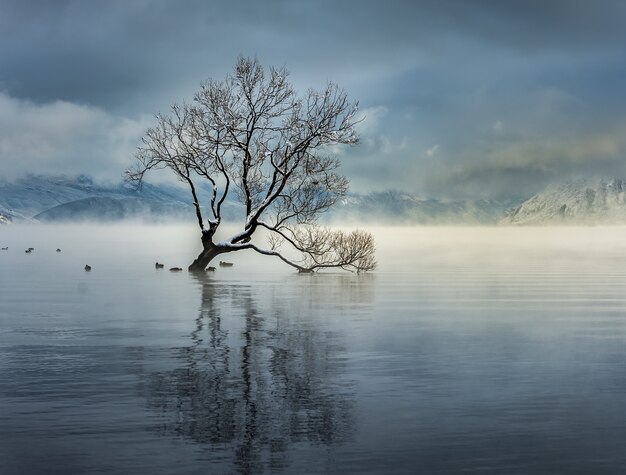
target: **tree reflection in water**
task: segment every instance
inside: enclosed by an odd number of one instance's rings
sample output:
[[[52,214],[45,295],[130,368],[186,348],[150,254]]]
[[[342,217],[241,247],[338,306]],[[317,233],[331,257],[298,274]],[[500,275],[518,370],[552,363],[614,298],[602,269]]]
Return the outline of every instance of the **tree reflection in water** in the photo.
[[[196,276],[196,280],[202,291],[202,302],[188,346],[174,349],[174,368],[145,375],[149,408],[159,411],[161,422],[159,430],[166,434],[182,436],[199,444],[208,451],[210,460],[232,465],[241,473],[259,472],[264,470],[281,471],[289,466],[288,453],[296,447],[330,447],[342,444],[350,438],[354,429],[354,383],[346,374],[342,334],[318,327],[314,318],[300,318],[300,308],[310,312],[310,302],[301,301],[322,298],[315,291],[294,297],[267,289],[234,283],[218,283],[209,276]],[[355,296],[347,290],[345,294],[351,299]]]

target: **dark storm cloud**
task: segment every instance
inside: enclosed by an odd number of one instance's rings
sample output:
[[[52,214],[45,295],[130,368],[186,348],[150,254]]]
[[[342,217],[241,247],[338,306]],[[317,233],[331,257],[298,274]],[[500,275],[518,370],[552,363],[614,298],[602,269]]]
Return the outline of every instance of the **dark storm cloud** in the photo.
[[[0,2],[0,55],[3,67],[0,79],[7,91],[15,95],[42,100],[61,99],[96,104],[107,107],[139,102],[143,96],[194,86],[204,77],[225,73],[238,54],[258,54],[263,60],[287,64],[292,69],[323,78],[340,74],[346,76],[363,71],[384,76],[401,74],[403,67],[412,70],[423,62],[437,70],[451,60],[456,62],[454,51],[447,51],[459,38],[485,44],[473,48],[489,55],[490,50],[503,48],[525,52],[554,50],[579,55],[578,48],[619,48],[616,36],[626,40],[623,25],[625,3],[619,2],[555,1],[411,1],[397,2],[267,1],[122,1],[67,0],[55,1],[12,0]],[[456,45],[454,49],[462,53],[472,47]],[[480,56],[474,55],[461,61],[468,64]]]
[[[521,0],[335,1],[265,1],[65,0],[54,1],[0,0],[0,90],[6,103],[25,116],[15,122],[29,124],[36,109],[48,112],[55,107],[99,116],[95,124],[128,124],[121,129],[140,131],[148,115],[167,108],[173,101],[189,98],[202,79],[225,76],[239,54],[258,56],[266,64],[287,65],[298,88],[322,85],[328,78],[340,82],[371,116],[363,132],[363,145],[346,153],[346,171],[358,189],[396,187],[433,194],[526,194],[550,180],[582,172],[622,173],[623,142],[617,137],[626,121],[626,94],[622,91],[626,70],[622,49],[626,41],[626,3],[621,1],[552,0],[548,1]],[[48,160],[59,164],[64,153],[72,164],[80,163],[95,130],[74,136],[75,148],[66,140],[52,139],[57,127],[39,121],[32,134],[65,147],[48,156],[40,149],[29,163]],[[18,150],[15,138],[4,135],[1,150]],[[613,143],[610,159],[602,147],[582,146],[583,137],[587,143]],[[131,138],[126,134],[117,156],[126,153]],[[590,156],[582,157],[570,144],[575,142]],[[116,143],[109,130],[107,143]],[[107,168],[103,160],[94,170]]]

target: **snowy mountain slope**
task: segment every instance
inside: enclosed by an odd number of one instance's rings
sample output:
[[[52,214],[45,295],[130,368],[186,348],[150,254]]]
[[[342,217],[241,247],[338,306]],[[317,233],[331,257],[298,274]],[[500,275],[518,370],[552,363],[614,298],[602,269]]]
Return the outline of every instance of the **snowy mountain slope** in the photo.
[[[0,213],[14,221],[33,218],[44,221],[99,220],[107,221],[130,218],[144,218],[152,220],[176,219],[195,220],[195,214],[187,189],[170,186],[145,184],[140,192],[125,184],[107,186],[95,183],[90,177],[82,175],[77,177],[32,175],[12,182],[0,182]],[[495,224],[512,204],[508,202],[488,201],[442,201],[430,199],[421,199],[411,194],[394,191],[348,195],[323,217],[324,221],[362,224]],[[228,221],[239,220],[244,217],[243,206],[233,200],[227,199],[223,207],[223,218]],[[199,191],[201,203],[208,203],[210,190],[202,187]]]
[[[150,202],[175,203],[182,208],[190,206],[184,199],[182,194],[172,187],[157,187],[150,185],[144,186],[140,192],[125,184],[106,186],[97,184],[89,177],[82,175],[75,177],[30,175],[11,182],[0,183],[0,209],[4,209],[11,213],[31,217],[53,207],[63,204],[92,197],[103,197],[119,199],[134,198]]]
[[[58,176],[29,175],[12,182],[0,182],[0,213],[20,219],[25,219],[33,217],[47,210],[70,203],[95,198],[114,200],[133,200],[144,204],[144,208],[154,208],[158,204],[162,204],[163,208],[173,212],[186,212],[191,206],[180,191],[173,187],[158,187],[151,185],[146,185],[139,191],[126,184],[121,183],[116,185],[108,186],[97,184],[89,177],[82,175],[76,177]],[[80,205],[66,207],[66,214],[72,209],[80,209]],[[113,202],[104,200],[102,205],[109,205]],[[95,210],[97,202],[92,202],[91,208]]]
[[[104,185],[94,182],[92,178],[82,175],[76,177],[58,176],[30,175],[11,182],[0,182],[0,213],[14,221],[35,218],[39,220],[109,220],[131,218],[162,219],[184,219],[195,220],[195,214],[189,194],[186,189],[168,185],[157,185],[145,184],[138,190],[127,184]],[[227,200],[223,206],[223,218],[228,219],[240,215],[242,207]],[[199,187],[198,192],[201,203],[207,203],[210,190]]]
[[[164,203],[135,198],[91,197],[73,201],[56,206],[34,216],[34,219],[41,221],[82,221],[86,220],[111,221],[132,218],[145,217],[151,220],[160,218],[189,217],[190,206],[182,208],[174,204],[170,205]]]
[[[532,197],[513,210],[502,220],[500,224],[536,225],[557,224],[626,224],[626,181],[621,179],[582,179],[574,181],[550,186],[543,191]]]

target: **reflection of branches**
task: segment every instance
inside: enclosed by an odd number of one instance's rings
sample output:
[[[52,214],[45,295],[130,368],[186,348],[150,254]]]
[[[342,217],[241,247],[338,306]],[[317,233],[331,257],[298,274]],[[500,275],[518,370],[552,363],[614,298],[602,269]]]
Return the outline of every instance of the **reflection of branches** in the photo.
[[[243,439],[237,449],[237,464],[241,473],[252,473],[254,466],[258,465],[259,455],[255,442],[259,434],[257,403],[253,393],[253,379],[254,375],[252,370],[255,366],[255,352],[254,335],[260,328],[260,321],[257,317],[257,313],[251,295],[246,292],[240,302],[241,306],[244,310],[245,326],[243,333],[243,346],[241,352],[241,376],[243,388],[244,420],[245,425]]]
[[[221,443],[230,441],[235,438],[236,391],[229,382],[229,348],[226,341],[227,333],[221,329],[221,316],[212,311],[215,288],[208,286],[203,293],[203,302],[198,317],[195,321],[195,329],[191,333],[191,346],[177,349],[175,359],[183,361],[183,366],[168,372],[150,374],[148,395],[149,405],[174,416],[175,421],[166,428],[180,435],[187,436],[191,434],[195,441]],[[208,340],[206,345],[203,336]]]
[[[286,453],[294,442],[307,442],[315,445],[332,446],[341,443],[351,434],[353,403],[349,385],[346,391],[345,381],[338,381],[344,368],[336,356],[344,350],[333,333],[320,331],[316,327],[295,322],[290,317],[294,309],[278,301],[272,301],[273,314],[269,315],[262,310],[252,287],[218,284],[207,276],[195,276],[202,290],[202,302],[189,345],[175,350],[176,368],[147,375],[148,406],[161,412],[166,421],[160,429],[167,434],[175,434],[205,445],[210,450],[224,452],[240,474],[261,472],[265,463],[271,471],[279,471],[288,465]]]

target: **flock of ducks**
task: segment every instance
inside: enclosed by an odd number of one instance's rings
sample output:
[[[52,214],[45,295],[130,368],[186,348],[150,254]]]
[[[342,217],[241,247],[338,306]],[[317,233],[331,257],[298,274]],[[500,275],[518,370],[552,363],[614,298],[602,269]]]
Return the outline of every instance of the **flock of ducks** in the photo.
[[[232,267],[234,264],[230,262],[220,261],[219,264],[220,267]],[[169,270],[173,272],[179,272],[183,270],[181,267],[171,267]],[[156,261],[155,266],[156,269],[164,269],[164,264],[157,262]],[[30,247],[25,250],[25,254],[31,254],[36,248]],[[86,272],[90,272],[93,268],[88,264],[83,267]],[[214,271],[217,269],[214,267],[207,267],[206,271]],[[2,247],[1,250],[6,252],[9,248],[7,247]],[[60,248],[57,248],[56,251],[58,253],[62,252]]]
[[[230,262],[220,261],[219,264],[220,267],[232,267],[234,264]],[[169,270],[173,272],[179,272],[183,270],[182,268],[178,267],[171,267]],[[164,268],[164,264],[162,263],[156,262],[155,265],[155,269],[162,269]],[[210,266],[206,268],[206,271],[211,272],[215,271],[216,267]]]

